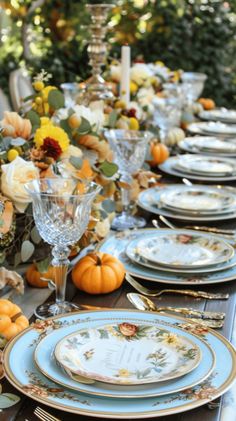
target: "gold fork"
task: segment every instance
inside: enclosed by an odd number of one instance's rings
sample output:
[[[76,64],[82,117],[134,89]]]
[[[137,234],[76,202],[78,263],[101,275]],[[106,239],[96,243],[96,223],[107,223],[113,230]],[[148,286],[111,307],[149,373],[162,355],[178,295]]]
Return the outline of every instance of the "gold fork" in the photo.
[[[156,297],[161,295],[164,293],[172,293],[191,296],[197,298],[203,298],[212,300],[217,299],[222,300],[227,299],[229,298],[229,294],[217,293],[210,293],[203,291],[198,291],[186,289],[185,290],[171,289],[156,290],[145,287],[135,280],[130,274],[126,273],[125,277],[128,283],[134,287],[137,291],[144,295],[152,297]]]
[[[40,420],[45,421],[61,421],[61,420],[55,417],[46,411],[39,407],[36,407],[35,411],[34,409],[34,413]]]

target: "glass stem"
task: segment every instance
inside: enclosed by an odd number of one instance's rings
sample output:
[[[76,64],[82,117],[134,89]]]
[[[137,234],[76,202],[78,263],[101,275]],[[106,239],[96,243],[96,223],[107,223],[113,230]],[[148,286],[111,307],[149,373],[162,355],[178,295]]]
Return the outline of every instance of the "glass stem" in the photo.
[[[122,214],[127,215],[131,214],[130,213],[130,207],[129,209],[130,201],[130,189],[121,188],[122,206]]]
[[[66,280],[67,276],[68,265],[70,262],[68,258],[70,251],[70,249],[66,247],[54,246],[52,250],[53,257],[52,264],[54,268],[54,278],[56,297],[56,303],[61,303],[65,301]]]

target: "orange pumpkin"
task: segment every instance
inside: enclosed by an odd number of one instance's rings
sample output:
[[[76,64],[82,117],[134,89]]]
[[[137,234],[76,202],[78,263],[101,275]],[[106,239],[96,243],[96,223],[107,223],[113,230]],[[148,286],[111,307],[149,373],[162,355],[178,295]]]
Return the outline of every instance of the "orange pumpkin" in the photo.
[[[0,335],[4,337],[7,340],[9,340],[17,334],[29,326],[28,320],[22,313],[20,307],[8,300],[4,299],[0,299]]]
[[[27,282],[32,286],[39,288],[46,288],[48,285],[48,283],[40,279],[41,277],[44,278],[53,280],[54,278],[54,270],[52,266],[49,266],[47,270],[44,272],[40,272],[37,267],[34,263],[29,266],[25,275]]]
[[[99,252],[97,253],[91,253],[82,258],[74,267],[72,271],[72,279],[75,285],[81,290],[86,292],[90,294],[100,294],[112,292],[120,287],[124,279],[125,271],[123,264],[115,257],[109,254]]]
[[[203,107],[205,110],[211,110],[215,108],[215,103],[212,99],[208,98],[200,98],[198,101]]]
[[[151,166],[154,166],[163,163],[169,156],[169,150],[166,145],[165,145],[161,143],[152,143],[151,145],[151,149],[150,151],[153,159],[152,160],[150,163]]]

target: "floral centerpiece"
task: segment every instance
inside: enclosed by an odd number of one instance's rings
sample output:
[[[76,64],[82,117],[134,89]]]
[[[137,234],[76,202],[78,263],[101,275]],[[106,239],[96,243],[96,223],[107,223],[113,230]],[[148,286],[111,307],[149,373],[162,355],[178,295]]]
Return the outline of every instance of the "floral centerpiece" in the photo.
[[[25,100],[23,109],[28,109],[20,114],[13,112],[5,112],[4,119],[0,122],[1,132],[0,155],[0,221],[6,229],[6,223],[4,216],[5,203],[11,203],[11,216],[5,218],[8,222],[8,238],[4,235],[5,241],[1,241],[2,236],[0,223],[0,255],[2,264],[6,260],[9,265],[8,257],[14,255],[14,262],[10,261],[14,266],[31,258],[35,251],[35,244],[39,244],[41,240],[34,225],[31,211],[30,198],[24,187],[29,180],[45,177],[55,177],[59,175],[64,177],[73,176],[79,179],[90,179],[101,185],[102,189],[93,206],[89,225],[87,230],[77,246],[78,250],[93,241],[98,241],[107,235],[114,213],[119,207],[119,188],[120,184],[117,165],[113,161],[112,153],[102,131],[103,127],[119,127],[119,122],[123,117],[123,111],[112,105],[107,105],[99,101],[92,103],[89,107],[82,105],[76,105],[71,108],[66,108],[63,94],[54,86],[48,85],[49,75],[43,71],[34,78],[33,87],[35,91],[33,95]],[[141,188],[148,187],[150,183],[155,183],[158,176],[147,170],[140,171],[135,175],[131,189],[134,200]],[[139,126],[139,120],[135,117],[126,117],[130,122],[129,129],[133,128],[134,123]],[[17,217],[17,231],[14,238],[15,228],[15,217]]]

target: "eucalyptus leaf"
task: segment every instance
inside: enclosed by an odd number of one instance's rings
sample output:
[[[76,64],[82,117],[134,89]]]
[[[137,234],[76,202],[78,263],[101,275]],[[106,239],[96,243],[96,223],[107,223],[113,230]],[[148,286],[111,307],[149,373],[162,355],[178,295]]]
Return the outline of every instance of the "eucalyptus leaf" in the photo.
[[[36,266],[39,272],[42,273],[46,273],[48,270],[49,266],[51,262],[51,258],[50,256],[41,261],[36,263]]]
[[[81,135],[84,134],[91,132],[92,129],[90,124],[88,120],[83,117],[81,119],[81,123],[78,129],[77,128],[77,133]]]
[[[72,131],[67,120],[61,120],[60,123],[60,127],[67,133],[69,137],[72,137]]]
[[[28,241],[30,240],[24,240],[21,246],[21,258],[23,262],[25,262],[29,260],[29,259],[32,255],[34,253],[35,247],[32,242]]]
[[[32,127],[35,129],[39,127],[40,127],[40,117],[35,111],[31,110],[28,113],[27,111],[26,118],[30,120]]]
[[[41,236],[40,236],[38,231],[36,227],[35,225],[31,231],[31,235],[30,233],[32,241],[36,244],[39,244],[42,240]]]
[[[21,256],[21,252],[17,252],[14,257],[14,267],[17,267],[21,262],[22,261]]]
[[[1,409],[5,409],[10,407],[18,403],[21,399],[20,397],[14,394],[10,393],[2,393],[4,394],[0,394],[0,407]]]
[[[100,171],[107,177],[112,177],[118,170],[118,166],[114,163],[109,162],[105,160],[99,167]]]
[[[118,114],[117,111],[113,110],[109,115],[108,125],[110,128],[114,128],[118,118]]]
[[[65,106],[65,102],[64,95],[59,90],[55,89],[54,89],[49,92],[48,99],[49,106],[53,108],[55,110],[62,108]]]
[[[102,207],[107,213],[111,213],[115,211],[115,202],[113,200],[107,199],[102,202]]]
[[[26,143],[25,139],[21,138],[22,137],[18,137],[16,138],[11,140],[11,145],[14,146],[21,146],[25,144]]]
[[[81,169],[83,161],[82,160],[80,157],[71,156],[69,160],[70,163],[77,169]]]
[[[7,159],[7,152],[3,151],[4,152],[0,152],[0,159],[5,160]]]

